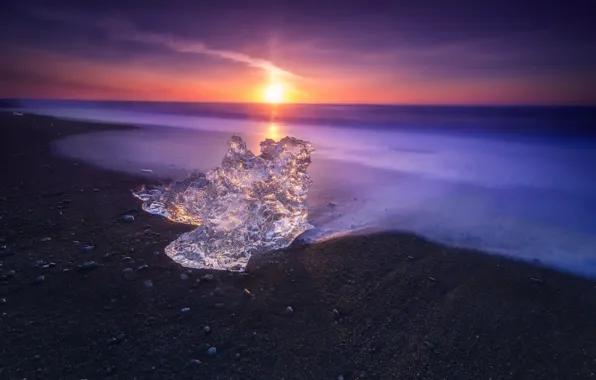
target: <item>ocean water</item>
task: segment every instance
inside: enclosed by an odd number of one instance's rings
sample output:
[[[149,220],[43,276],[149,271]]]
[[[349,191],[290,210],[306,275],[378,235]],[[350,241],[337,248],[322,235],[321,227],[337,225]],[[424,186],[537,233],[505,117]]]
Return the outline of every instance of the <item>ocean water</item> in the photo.
[[[596,276],[596,113],[595,108],[467,107],[417,107],[326,105],[287,105],[274,108],[268,105],[119,102],[21,101],[24,111],[67,118],[132,124],[142,127],[135,130],[81,134],[56,141],[54,147],[59,153],[103,167],[165,178],[181,178],[190,170],[208,170],[218,166],[226,150],[226,141],[234,134],[241,136],[256,153],[259,142],[266,138],[278,139],[287,135],[310,141],[316,149],[309,172],[315,183],[308,194],[309,220],[316,228],[305,236],[316,241],[340,235],[373,231],[395,230],[413,232],[440,242],[528,260],[591,277]],[[140,172],[150,168],[154,173]]]

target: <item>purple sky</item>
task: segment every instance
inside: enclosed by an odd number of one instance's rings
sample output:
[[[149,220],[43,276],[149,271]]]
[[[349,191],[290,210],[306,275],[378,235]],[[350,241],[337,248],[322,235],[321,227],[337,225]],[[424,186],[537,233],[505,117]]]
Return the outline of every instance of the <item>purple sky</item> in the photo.
[[[379,2],[321,1],[317,2],[193,1],[169,1],[158,7],[149,1],[120,0],[119,1],[20,1],[2,5],[0,17],[0,97],[225,101],[260,101],[264,85],[271,82],[285,83],[288,101],[336,103],[478,104],[596,104],[596,29],[588,1],[407,1]]]

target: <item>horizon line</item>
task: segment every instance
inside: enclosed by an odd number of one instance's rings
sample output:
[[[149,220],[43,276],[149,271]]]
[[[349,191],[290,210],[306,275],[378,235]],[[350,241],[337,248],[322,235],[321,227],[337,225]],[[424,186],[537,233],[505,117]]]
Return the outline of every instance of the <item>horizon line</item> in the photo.
[[[455,104],[427,103],[387,103],[361,102],[355,103],[351,102],[341,103],[343,102],[334,103],[314,102],[310,103],[302,102],[288,102],[272,104],[264,102],[252,101],[217,101],[195,100],[145,100],[139,99],[135,100],[127,99],[102,99],[58,98],[6,98],[0,97],[0,101],[68,101],[91,102],[118,102],[141,103],[176,103],[199,104],[238,104],[267,106],[276,108],[280,108],[286,106],[318,105],[323,106],[361,106],[414,107],[454,107],[500,108],[498,107],[515,108],[551,108],[555,107],[562,108],[596,108],[596,103],[580,103],[574,104],[570,103],[550,104],[527,104],[523,103],[513,104],[509,103],[499,104],[471,104],[459,103]]]

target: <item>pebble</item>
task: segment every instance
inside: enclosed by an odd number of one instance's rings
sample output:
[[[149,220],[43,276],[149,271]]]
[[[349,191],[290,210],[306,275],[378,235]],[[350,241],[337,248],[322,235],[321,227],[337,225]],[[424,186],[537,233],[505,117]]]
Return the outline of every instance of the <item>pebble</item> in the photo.
[[[101,265],[100,263],[93,261],[89,261],[82,264],[78,267],[80,271],[85,271],[95,269],[100,267]]]
[[[340,313],[337,309],[333,309],[332,313],[335,318],[339,318],[340,317]]]
[[[250,297],[254,297],[254,295],[247,289],[243,289],[243,294]]]
[[[235,358],[236,360],[240,359],[240,354],[238,353],[235,354]]]
[[[122,333],[116,336],[111,338],[108,342],[111,345],[120,343],[125,340],[125,335]]]
[[[125,268],[121,273],[125,279],[130,280],[134,277],[134,272],[132,268]]]
[[[88,252],[94,249],[94,246],[90,245],[84,245],[78,248],[80,249],[80,250],[84,252]]]
[[[5,274],[7,278],[14,277],[16,275],[16,271],[14,270],[10,270],[5,273]]]
[[[184,281],[189,279],[189,276],[186,274],[184,273],[180,275],[180,279]]]
[[[293,315],[294,311],[293,311],[292,307],[288,306],[285,310],[285,314],[288,315]]]
[[[147,288],[152,288],[153,286],[153,284],[151,280],[148,280],[144,281],[144,286]]]
[[[344,380],[344,376],[343,375],[339,375],[337,379],[340,380]]]
[[[215,307],[219,308],[223,308],[225,306],[224,303],[217,303],[216,302]]]
[[[202,364],[200,360],[196,359],[192,359],[191,361],[190,359],[189,366],[193,368],[199,366],[201,364]]]
[[[93,192],[100,192],[100,190],[96,188],[95,189],[94,187]]]
[[[437,280],[436,278],[432,276],[428,276],[428,279],[432,282],[436,282]]]
[[[50,237],[45,237],[39,240],[42,242],[47,242],[52,240],[52,238]]]
[[[214,278],[214,276],[210,274],[205,274],[207,275],[202,276],[202,279],[206,281],[212,281]]]
[[[6,298],[0,298],[0,304],[6,304],[7,302]]]
[[[206,351],[207,355],[212,356],[216,355],[217,351],[215,347],[211,347]]]
[[[144,264],[140,266],[137,269],[137,271],[143,271],[147,269],[148,269],[148,265]]]
[[[531,280],[538,283],[543,283],[544,281],[538,278],[534,277],[530,277],[530,281]]]
[[[186,313],[190,311],[190,308],[188,307],[184,307],[186,308],[183,308],[182,307],[181,312]]]
[[[41,276],[36,277],[33,282],[34,283],[40,283],[44,281],[45,280],[45,276],[43,275],[39,275]]]
[[[412,256],[407,256],[408,260],[414,260],[414,257]]]
[[[203,330],[205,333],[210,333],[211,330],[209,326],[205,326],[204,325]]]
[[[134,216],[130,215],[124,215],[122,218],[123,222],[125,222],[129,223],[134,221]]]

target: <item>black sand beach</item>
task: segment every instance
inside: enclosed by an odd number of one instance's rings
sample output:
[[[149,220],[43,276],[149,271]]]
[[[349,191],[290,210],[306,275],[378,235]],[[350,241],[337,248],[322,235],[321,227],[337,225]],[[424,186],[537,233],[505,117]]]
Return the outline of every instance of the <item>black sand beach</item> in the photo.
[[[503,379],[590,379],[596,372],[596,290],[594,282],[508,259],[442,246],[408,234],[384,234],[347,238],[304,247],[294,247],[252,259],[245,274],[183,269],[163,254],[163,248],[180,233],[193,229],[144,212],[130,191],[147,179],[100,169],[51,154],[50,141],[69,134],[128,127],[65,121],[44,117],[0,113],[0,379],[339,379]],[[124,223],[121,216],[132,213],[135,222]],[[207,355],[209,347],[216,347],[216,355]]]

